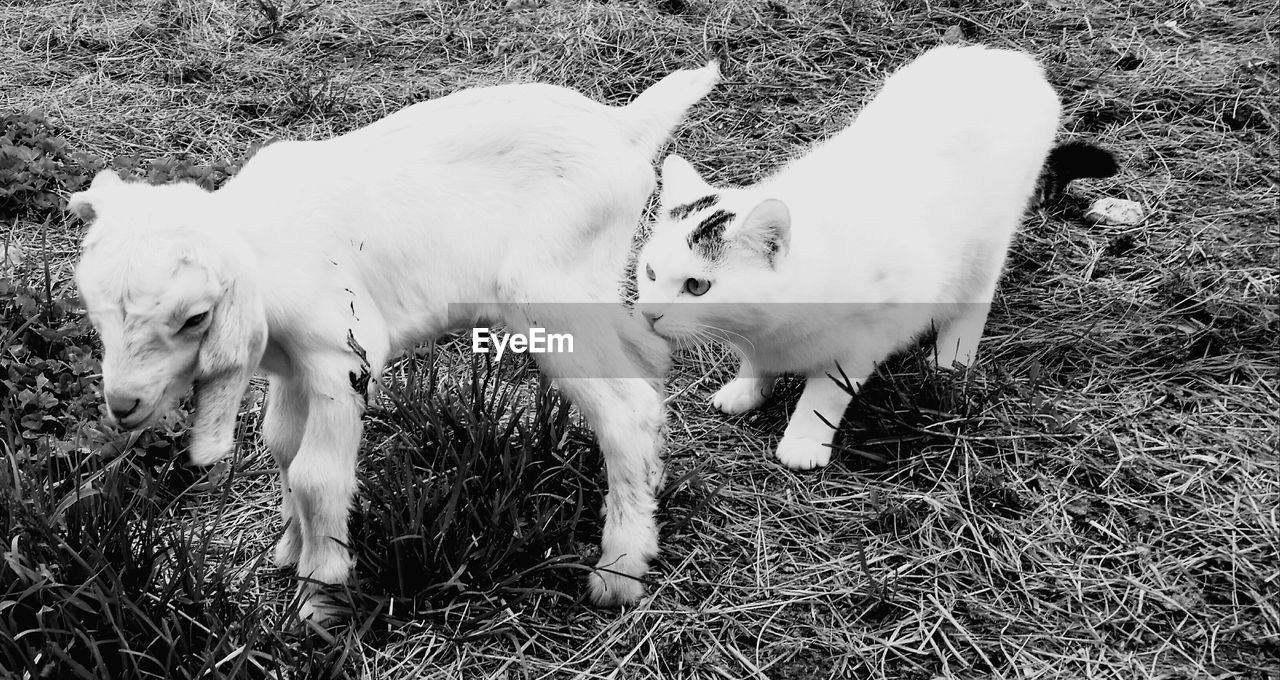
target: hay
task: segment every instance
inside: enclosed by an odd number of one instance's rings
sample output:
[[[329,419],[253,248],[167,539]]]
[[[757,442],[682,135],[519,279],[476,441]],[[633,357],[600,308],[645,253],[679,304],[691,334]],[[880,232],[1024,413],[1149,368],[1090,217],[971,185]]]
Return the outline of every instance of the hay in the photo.
[[[144,3],[60,0],[0,6],[0,86],[6,111],[43,110],[75,148],[103,157],[185,155],[201,163],[229,162],[271,137],[316,138],[351,130],[410,103],[466,87],[518,80],[563,83],[604,101],[622,103],[666,72],[722,57],[727,79],[679,132],[671,146],[723,183],[748,183],[844,124],[884,74],[950,35],[1037,53],[1066,104],[1065,134],[1111,146],[1123,160],[1120,176],[1074,186],[1066,205],[1028,216],[995,303],[980,364],[967,375],[933,377],[906,356],[884,367],[846,419],[845,453],[816,475],[791,473],[769,458],[797,389],[792,381],[759,413],[728,419],[706,403],[734,366],[715,350],[684,356],[672,380],[670,478],[682,482],[664,492],[664,554],[655,567],[653,597],[619,614],[545,598],[518,612],[502,634],[449,642],[447,632],[409,623],[357,641],[361,677],[1054,678],[1274,678],[1280,644],[1276,370],[1280,317],[1277,313],[1277,11],[1272,3],[1074,1],[965,3],[698,2],[549,2],[541,7],[505,11],[502,3],[167,0]],[[264,526],[277,526],[269,476],[249,474],[236,483],[236,509],[218,529],[227,546],[269,547]],[[1085,226],[1080,208],[1101,195],[1135,199],[1152,210],[1143,226],[1124,229]],[[45,255],[65,287],[79,227],[62,224]],[[267,573],[256,592],[274,608],[284,584]],[[32,257],[38,225],[19,223],[12,234]],[[265,470],[264,453],[252,451],[243,470]]]

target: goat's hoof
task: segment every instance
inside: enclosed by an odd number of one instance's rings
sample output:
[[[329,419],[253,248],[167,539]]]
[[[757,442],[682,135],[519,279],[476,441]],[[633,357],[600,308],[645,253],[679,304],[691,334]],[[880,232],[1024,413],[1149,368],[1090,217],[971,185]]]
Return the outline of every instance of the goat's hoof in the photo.
[[[588,595],[591,602],[597,606],[606,607],[617,607],[636,603],[643,597],[645,589],[643,582],[637,578],[601,570],[596,570],[589,576],[588,589]]]
[[[331,591],[326,591],[324,586],[320,583],[304,581],[298,584],[295,596],[298,603],[297,617],[301,621],[309,621],[319,624],[325,624],[330,623],[349,612],[348,608],[343,606]]]
[[[315,592],[305,597],[298,610],[298,618],[302,621],[311,621],[321,625],[335,621],[344,610],[329,597],[321,593]]]
[[[802,437],[783,437],[777,447],[776,455],[779,461],[788,468],[795,470],[807,470],[824,467],[830,462],[831,448],[819,441]]]
[[[273,562],[277,567],[284,568],[296,565],[299,559],[301,550],[301,542],[297,531],[291,524],[275,546],[273,553]]]

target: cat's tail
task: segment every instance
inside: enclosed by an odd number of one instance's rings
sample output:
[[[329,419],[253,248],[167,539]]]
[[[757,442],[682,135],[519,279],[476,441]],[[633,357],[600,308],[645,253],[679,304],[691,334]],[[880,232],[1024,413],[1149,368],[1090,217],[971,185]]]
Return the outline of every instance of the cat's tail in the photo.
[[[683,119],[688,109],[708,94],[720,80],[719,61],[712,61],[700,69],[674,71],[648,88],[620,111],[631,131],[631,139],[652,158],[667,140],[673,130]]]
[[[1042,204],[1059,200],[1070,182],[1082,178],[1104,178],[1113,176],[1119,171],[1118,163],[1115,156],[1111,151],[1089,143],[1080,141],[1072,141],[1057,145],[1049,153],[1040,180],[1040,195]]]

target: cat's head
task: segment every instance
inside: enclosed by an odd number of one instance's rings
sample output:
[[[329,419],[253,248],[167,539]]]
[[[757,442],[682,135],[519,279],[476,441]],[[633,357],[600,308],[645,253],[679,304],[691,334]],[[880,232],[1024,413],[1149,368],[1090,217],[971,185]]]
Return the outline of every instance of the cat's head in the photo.
[[[780,283],[778,271],[789,251],[791,218],[786,204],[750,189],[720,189],[707,184],[688,162],[674,154],[664,159],[659,213],[650,238],[640,253],[637,268],[638,290],[637,306],[657,333],[669,339],[695,339],[708,333],[723,339],[761,329],[770,318],[766,308],[778,298]]]

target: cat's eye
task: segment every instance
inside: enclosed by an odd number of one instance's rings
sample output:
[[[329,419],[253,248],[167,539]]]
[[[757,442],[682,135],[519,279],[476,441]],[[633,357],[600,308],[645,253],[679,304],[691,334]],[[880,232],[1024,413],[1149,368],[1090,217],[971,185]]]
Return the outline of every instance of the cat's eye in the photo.
[[[180,330],[185,331],[193,329],[201,326],[210,314],[206,311],[188,317]]]
[[[656,281],[656,275],[650,264],[646,264],[645,272],[647,277],[650,281]]]
[[[711,288],[711,282],[705,279],[689,278],[684,282],[684,291],[694,296],[700,296],[706,293]]]

